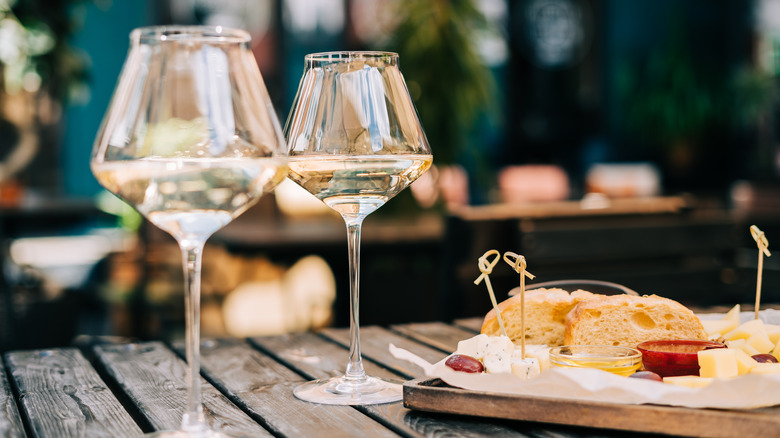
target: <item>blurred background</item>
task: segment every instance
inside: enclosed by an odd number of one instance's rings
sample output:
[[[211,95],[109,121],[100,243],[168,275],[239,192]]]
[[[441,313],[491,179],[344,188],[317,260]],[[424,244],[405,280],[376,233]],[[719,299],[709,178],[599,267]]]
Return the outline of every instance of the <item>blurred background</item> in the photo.
[[[401,66],[433,150],[435,168],[367,220],[363,232],[361,318],[362,325],[438,320],[484,315],[491,305],[483,286],[474,286],[478,257],[491,248],[523,254],[537,281],[582,278],[620,282],[644,294],[655,293],[698,307],[753,303],[758,252],[747,228],[754,223],[780,243],[780,114],[777,91],[780,69],[780,0],[0,0],[0,350],[65,345],[80,335],[162,339],[181,338],[184,326],[181,263],[176,242],[101,189],[88,168],[91,148],[127,51],[129,31],[142,25],[205,24],[244,28],[253,35],[253,50],[282,124],[290,111],[306,53],[335,50],[391,50],[400,53]],[[342,219],[288,182],[211,239],[204,254],[202,336],[248,336],[348,325],[346,235]],[[780,261],[770,257],[764,262],[763,303],[780,303]],[[499,266],[491,277],[500,300],[520,281],[508,266]]]

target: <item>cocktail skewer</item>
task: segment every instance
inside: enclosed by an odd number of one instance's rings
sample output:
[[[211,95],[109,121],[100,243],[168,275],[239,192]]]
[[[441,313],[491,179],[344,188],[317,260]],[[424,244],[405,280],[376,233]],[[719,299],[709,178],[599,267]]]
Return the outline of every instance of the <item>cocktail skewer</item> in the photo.
[[[526,360],[525,329],[525,278],[534,279],[534,275],[526,271],[527,265],[524,256],[516,254],[512,252],[506,252],[503,258],[520,276],[521,314],[521,359]]]
[[[501,257],[499,251],[493,249],[484,253],[478,260],[478,266],[481,274],[474,282],[475,286],[484,280],[494,309],[496,313],[498,323],[502,334],[508,337],[501,315],[489,277],[493,269],[500,259]],[[490,256],[495,256],[492,260],[488,260]]]
[[[756,225],[752,225],[750,228],[751,235],[756,242],[758,247],[758,256],[757,279],[756,289],[755,312],[755,319],[759,319],[759,311],[762,283],[763,263],[763,256],[765,255],[768,257],[772,255],[768,249],[768,241],[764,232],[759,229]]]

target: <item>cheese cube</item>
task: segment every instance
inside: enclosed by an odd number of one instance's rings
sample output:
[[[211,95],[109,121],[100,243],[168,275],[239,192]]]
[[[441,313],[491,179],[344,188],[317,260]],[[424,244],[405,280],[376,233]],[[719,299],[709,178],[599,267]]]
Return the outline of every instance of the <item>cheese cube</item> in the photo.
[[[735,351],[727,348],[716,348],[714,349],[704,350],[697,352],[701,377],[718,377],[723,378],[730,377],[734,377],[739,375]]]
[[[714,379],[709,377],[689,376],[671,376],[662,378],[664,383],[693,388],[701,388],[711,384]]]
[[[515,346],[510,338],[502,335],[503,336],[490,336],[488,345],[485,352],[485,356],[494,355],[504,355],[511,356],[511,355],[515,348]]]
[[[762,334],[766,335],[766,330],[763,321],[754,319],[746,322],[737,327],[737,328],[726,334],[724,336],[727,340],[742,339],[747,339],[751,336],[757,334]]]
[[[511,373],[511,358],[515,347],[510,338],[503,336],[490,336],[489,341],[486,347],[483,362],[485,368],[488,373]]]
[[[546,345],[535,344],[526,345],[526,358],[534,358],[538,360],[541,372],[550,368],[551,366],[549,354],[549,347]],[[521,355],[521,347],[516,344],[515,349],[513,355]]]
[[[511,359],[511,373],[517,377],[526,380],[536,377],[541,373],[540,364],[536,358],[532,358],[526,357],[526,359],[522,359],[518,349],[516,350]]]
[[[749,355],[742,350],[738,349],[732,350],[735,352],[738,370],[739,375],[743,375],[749,373],[750,371],[758,362]]]
[[[507,354],[495,354],[493,355],[487,355],[483,360],[483,364],[485,367],[485,371],[492,374],[507,373],[512,373],[511,359],[511,355]]]
[[[774,349],[775,345],[771,341],[765,331],[751,335],[747,340],[747,344],[753,347],[760,353],[769,353]]]
[[[780,374],[780,363],[757,363],[750,371],[751,374]]]
[[[457,349],[455,353],[472,357],[479,360],[484,358],[489,342],[489,337],[484,334],[480,334],[468,339],[459,341]]]

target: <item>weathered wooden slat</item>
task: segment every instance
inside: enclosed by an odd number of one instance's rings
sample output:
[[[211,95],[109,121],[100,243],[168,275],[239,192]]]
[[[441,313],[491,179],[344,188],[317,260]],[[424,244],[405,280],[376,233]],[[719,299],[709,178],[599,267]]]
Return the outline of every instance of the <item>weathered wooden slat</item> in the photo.
[[[18,391],[21,402],[21,409],[27,420],[31,435],[38,437],[125,437],[138,436],[142,431],[93,368],[78,350],[69,348],[63,349],[21,351],[6,353],[6,360],[11,378]]]
[[[257,420],[261,422],[275,434],[292,437],[320,436],[359,437],[397,437],[398,435],[367,416],[348,406],[326,406],[301,401],[293,396],[293,388],[306,380],[268,356],[254,349],[242,340],[222,339],[201,342],[203,372],[218,388]]]
[[[461,437],[502,437],[519,438],[529,436],[518,432],[496,421],[465,417],[455,417],[410,410],[403,407],[402,402],[358,407],[360,411],[404,435],[418,437],[456,436]],[[345,348],[309,333],[256,338],[252,338],[250,341],[300,373],[306,375],[308,379],[320,379],[343,374],[346,365],[348,352]],[[364,361],[365,369],[369,375],[388,378],[399,378],[399,376],[370,361]]]
[[[422,372],[418,367],[406,363],[395,358],[390,354],[388,346],[390,343],[414,353],[432,363],[440,360],[449,354],[421,344],[380,327],[373,326],[361,327],[361,349],[365,357],[382,364],[403,375],[410,375],[414,378],[423,377]],[[493,427],[507,427],[506,433],[512,436],[554,436],[562,438],[569,437],[593,436],[593,431],[585,429],[545,425],[541,426],[534,423],[512,423],[505,426],[501,422],[491,423]],[[343,345],[348,345],[349,339],[349,329],[328,329],[323,332],[327,337],[336,341]],[[453,421],[473,421],[478,424],[479,420],[475,418],[463,417],[451,417],[447,416],[445,421],[448,426]],[[444,326],[433,325],[428,327],[430,338],[443,337],[435,334],[433,328],[439,327],[446,331],[452,333]],[[410,411],[416,413],[411,417],[405,414],[405,422],[420,415],[424,418],[431,418],[418,411]],[[475,433],[485,433],[491,429],[483,425],[477,428]],[[382,416],[390,416],[392,411],[382,412]]]
[[[154,430],[174,430],[179,428],[184,412],[187,398],[186,365],[175,353],[158,341],[132,344],[114,345],[101,345],[95,347],[96,356],[109,375],[139,410],[138,414],[145,418]],[[202,402],[207,420],[211,427],[234,436],[258,437],[271,435],[209,383],[201,378]]]
[[[250,343],[262,349],[273,357],[306,377],[306,380],[321,379],[344,374],[348,360],[348,352],[344,347],[332,342],[328,341],[313,333],[298,333],[264,337],[249,338]],[[399,375],[386,368],[369,361],[364,361],[364,368],[369,375],[386,378],[399,379]]]
[[[406,361],[397,359],[389,354],[389,344],[405,349],[432,363],[438,362],[448,354],[397,334],[379,326],[366,326],[360,328],[361,351],[364,358],[378,362],[409,379],[423,377],[423,372],[421,368]],[[321,334],[345,346],[349,346],[349,329],[326,329]]]
[[[457,319],[453,322],[453,325],[471,331],[478,334],[481,330],[482,324],[484,318],[480,317],[471,318]]]
[[[398,325],[392,325],[391,329],[396,332],[438,349],[448,354],[453,352],[457,349],[457,345],[459,341],[473,337],[474,333],[467,330],[440,322],[429,322],[425,323],[413,323]]]
[[[2,358],[0,356],[0,437],[17,438],[26,436],[21,418],[14,398],[6,376]]]

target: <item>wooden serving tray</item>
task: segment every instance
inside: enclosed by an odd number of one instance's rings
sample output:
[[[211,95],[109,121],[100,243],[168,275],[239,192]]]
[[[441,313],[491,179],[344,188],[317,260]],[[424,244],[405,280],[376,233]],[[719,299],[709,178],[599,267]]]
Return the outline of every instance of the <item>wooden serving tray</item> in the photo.
[[[780,407],[740,410],[697,409],[691,408],[649,405],[635,405],[582,401],[539,396],[526,396],[466,390],[449,386],[438,378],[423,378],[406,382],[403,387],[403,401],[405,407],[423,411],[527,421],[628,431],[654,433],[690,437],[742,438],[756,436],[780,436]]]

